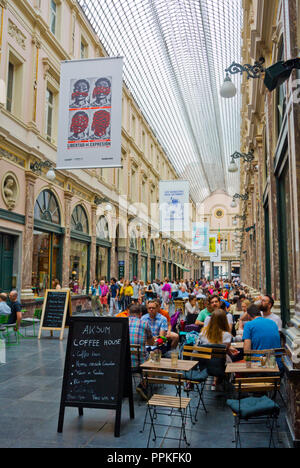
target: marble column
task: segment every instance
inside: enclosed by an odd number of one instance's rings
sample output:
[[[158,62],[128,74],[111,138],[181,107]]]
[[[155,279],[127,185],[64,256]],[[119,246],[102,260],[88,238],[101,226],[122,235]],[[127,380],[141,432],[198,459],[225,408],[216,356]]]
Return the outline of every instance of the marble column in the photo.
[[[22,281],[21,300],[33,298],[34,296],[32,289],[32,275],[33,253],[33,242],[34,220],[34,213],[35,193],[34,191],[37,175],[31,171],[25,171],[25,181],[26,185],[25,190],[25,227],[23,239],[22,271]]]
[[[70,245],[71,241],[70,236],[71,226],[70,228],[71,220],[71,206],[73,195],[70,191],[64,191],[64,199],[65,221],[65,233],[63,243],[63,259],[62,266],[63,264],[62,271],[62,288],[69,288],[70,278],[70,270],[69,272],[70,264]]]

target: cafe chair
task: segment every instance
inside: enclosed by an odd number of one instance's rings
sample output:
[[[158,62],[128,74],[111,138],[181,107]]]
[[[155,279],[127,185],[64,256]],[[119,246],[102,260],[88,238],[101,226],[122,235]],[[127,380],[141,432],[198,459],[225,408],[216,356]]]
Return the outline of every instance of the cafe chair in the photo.
[[[36,325],[38,325],[39,324],[41,319],[42,309],[35,309],[35,311],[33,317],[30,317],[22,319],[21,324],[21,326],[24,325],[25,331],[25,338],[26,336],[26,329],[27,327],[32,325],[33,327],[33,336],[30,337],[35,337],[37,336],[36,331]]]
[[[142,375],[141,368],[140,369],[141,361],[141,345],[139,344],[130,344],[131,364],[131,373],[133,377],[135,385],[136,387],[136,382],[135,377],[136,379],[136,374]]]
[[[147,448],[149,448],[151,436],[153,432],[153,443],[158,438],[177,440],[179,441],[179,448],[184,441],[186,448],[190,445],[187,440],[186,429],[186,423],[190,409],[190,398],[182,396],[182,391],[183,381],[181,373],[173,372],[168,372],[156,370],[143,370],[143,376],[146,381],[147,386],[153,384],[174,386],[176,390],[176,396],[172,395],[158,394],[153,394],[147,403],[147,408],[144,420],[143,428],[140,432],[144,432],[146,424],[150,424],[150,428],[148,437]],[[156,426],[169,427],[180,429],[179,438],[172,437],[158,436],[155,428]],[[160,416],[164,417],[169,416],[170,418],[179,417],[181,422],[180,426],[171,426],[171,420],[169,424],[160,424]]]
[[[208,411],[203,400],[203,394],[208,376],[208,372],[206,368],[201,370],[198,366],[190,371],[184,373],[184,380],[186,384],[185,389],[186,390],[188,397],[190,392],[195,391],[198,393],[198,401],[195,412],[194,417],[194,421],[197,422],[197,414],[201,403],[206,414]],[[189,358],[193,360],[198,360],[200,359],[208,361],[211,357],[213,353],[213,349],[204,348],[200,348],[196,346],[191,346],[185,345],[183,349],[182,356],[184,358]]]
[[[276,393],[280,379],[279,376],[265,377],[242,378],[238,378],[235,380],[234,387],[238,395],[238,399],[228,399],[226,403],[232,411],[234,418],[234,440],[236,449],[241,446],[240,428],[241,424],[254,424],[267,423],[270,430],[269,449],[273,443],[275,449],[275,444],[273,436],[280,410],[279,406],[275,401]],[[251,396],[242,399],[242,393],[264,393],[273,394],[273,399],[265,395],[257,397]]]

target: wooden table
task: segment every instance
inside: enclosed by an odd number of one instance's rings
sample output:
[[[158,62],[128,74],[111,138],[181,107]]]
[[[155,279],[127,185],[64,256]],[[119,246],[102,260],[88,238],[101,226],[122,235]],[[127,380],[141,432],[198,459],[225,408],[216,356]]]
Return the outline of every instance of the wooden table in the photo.
[[[199,363],[198,361],[186,360],[178,359],[177,365],[176,366],[172,366],[171,361],[171,359],[167,358],[162,358],[160,362],[160,363],[153,362],[149,360],[143,363],[140,367],[144,369],[168,370],[168,371],[172,370],[173,371],[180,371],[187,372],[191,370]]]
[[[277,363],[274,368],[268,367],[262,367],[256,363],[255,362],[251,362],[251,368],[247,368],[246,366],[246,362],[238,362],[234,363],[230,363],[226,365],[225,373],[238,373],[240,374],[245,373],[249,374],[254,373],[278,373],[279,369]]]
[[[229,345],[232,347],[236,349],[240,350],[244,348],[244,342],[233,342]]]

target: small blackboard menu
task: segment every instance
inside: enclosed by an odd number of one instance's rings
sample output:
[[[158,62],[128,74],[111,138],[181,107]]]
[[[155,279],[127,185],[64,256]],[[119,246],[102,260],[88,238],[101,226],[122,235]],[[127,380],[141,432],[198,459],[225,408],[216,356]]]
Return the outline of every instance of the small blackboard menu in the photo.
[[[134,418],[131,373],[128,320],[123,318],[105,317],[71,317],[70,322],[68,341],[66,353],[58,432],[62,432],[63,427],[64,411],[66,406],[79,407],[79,414],[83,415],[83,408],[103,408],[116,410],[115,436],[120,436],[120,422],[122,401],[125,395],[129,397],[130,411],[130,417]]]
[[[44,301],[40,327],[39,334],[38,338],[40,339],[42,330],[45,329],[53,331],[54,330],[61,330],[60,340],[63,338],[63,333],[66,323],[67,319],[67,324],[71,315],[71,309],[70,290],[46,290]]]

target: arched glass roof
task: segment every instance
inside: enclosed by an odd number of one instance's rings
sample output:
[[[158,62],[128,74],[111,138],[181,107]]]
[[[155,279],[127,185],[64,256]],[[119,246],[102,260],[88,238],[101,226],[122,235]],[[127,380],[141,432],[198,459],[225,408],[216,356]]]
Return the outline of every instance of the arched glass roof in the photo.
[[[221,98],[219,92],[225,76],[224,70],[234,61],[241,62],[242,0],[78,0],[78,1],[109,56],[124,56],[124,80],[180,178],[190,181],[190,193],[195,202],[200,202],[217,189],[222,189],[232,195],[239,190],[239,173],[227,173],[231,154],[240,149],[240,110],[241,104],[239,92],[234,99],[226,100]],[[233,78],[238,89],[242,79],[239,74]]]

